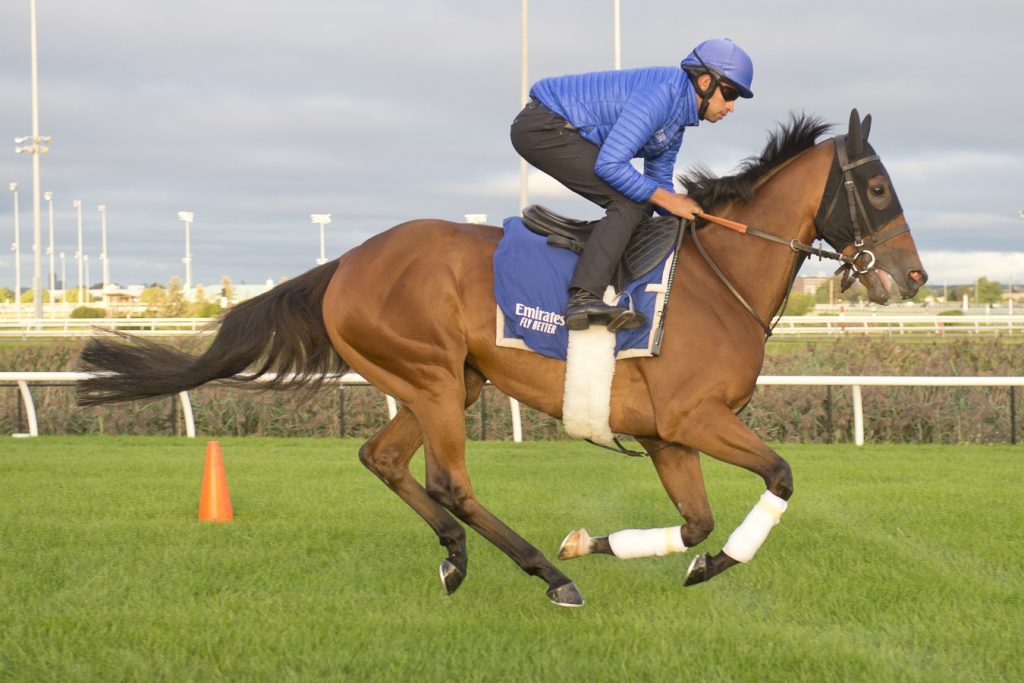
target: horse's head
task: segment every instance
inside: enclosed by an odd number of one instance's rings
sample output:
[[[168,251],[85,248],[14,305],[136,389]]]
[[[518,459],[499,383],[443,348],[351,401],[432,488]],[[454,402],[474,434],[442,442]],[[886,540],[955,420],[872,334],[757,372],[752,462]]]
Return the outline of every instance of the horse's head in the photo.
[[[871,122],[870,114],[861,120],[855,108],[851,113],[848,134],[835,137],[835,157],[815,221],[819,236],[851,259],[844,267],[843,290],[858,280],[866,287],[871,301],[881,304],[889,303],[895,286],[904,299],[913,297],[927,280],[901,206],[885,168],[867,140]]]

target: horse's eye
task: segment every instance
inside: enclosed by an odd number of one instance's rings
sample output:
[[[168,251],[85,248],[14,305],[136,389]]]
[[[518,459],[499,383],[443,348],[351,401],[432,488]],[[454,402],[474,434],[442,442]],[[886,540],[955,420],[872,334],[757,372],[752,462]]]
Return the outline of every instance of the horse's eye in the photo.
[[[883,175],[872,177],[868,184],[868,199],[875,209],[882,210],[889,206],[892,200],[889,181],[887,177]]]

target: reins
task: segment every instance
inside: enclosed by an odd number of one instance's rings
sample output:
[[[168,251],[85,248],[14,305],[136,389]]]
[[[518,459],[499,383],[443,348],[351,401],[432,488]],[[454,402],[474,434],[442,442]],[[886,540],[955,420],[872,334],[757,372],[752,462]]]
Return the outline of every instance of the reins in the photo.
[[[803,243],[796,239],[789,240],[751,227],[743,223],[698,211],[696,215],[707,221],[743,234],[752,236],[786,246],[798,254],[811,255],[839,261],[845,265],[840,267],[858,269],[855,261],[859,254],[851,257]],[[714,262],[704,248],[699,239],[695,221],[689,221],[690,232],[697,250],[712,271],[740,304],[755,320],[764,331],[766,339],[770,337],[781,316],[781,312],[773,324],[765,323],[749,303]]]
[[[744,223],[701,212],[694,214],[711,223],[748,235],[786,246],[799,254],[838,261],[840,265],[835,274],[843,273],[841,290],[846,291],[858,277],[876,268],[876,257],[872,249],[892,238],[910,230],[906,223],[895,225],[887,229],[880,229],[871,225],[867,212],[857,192],[853,174],[854,169],[867,163],[880,160],[878,155],[869,155],[850,162],[846,148],[846,134],[834,137],[835,152],[842,181],[828,202],[828,208],[821,223],[827,226],[842,194],[839,188],[844,188],[854,240],[852,244],[855,251],[851,256],[806,244],[796,239],[789,240],[751,227]],[[748,313],[755,319],[768,339],[781,318],[785,303],[780,309],[774,323],[766,324],[749,303],[714,262],[703,247],[698,236],[695,220],[689,222],[690,231],[696,248],[711,270]],[[823,239],[823,229],[815,219],[815,240]],[[796,275],[796,266],[790,278],[791,284]],[[866,257],[866,265],[857,264]]]
[[[878,262],[872,249],[892,238],[910,230],[905,222],[887,227],[873,226],[857,191],[853,170],[867,163],[880,160],[877,155],[869,155],[850,162],[846,149],[846,134],[834,137],[837,164],[841,177],[833,194],[827,201],[823,195],[818,211],[820,215],[823,206],[828,206],[821,221],[815,216],[815,241],[825,239],[825,230],[841,198],[845,193],[852,227],[854,254],[848,255],[804,243],[797,239],[786,239],[740,222],[697,211],[696,216],[710,223],[747,235],[788,247],[798,255],[792,266],[786,296],[774,320],[766,323],[718,266],[707,252],[699,239],[696,220],[681,219],[676,250],[668,281],[670,293],[675,270],[675,260],[679,258],[687,224],[695,246],[710,269],[737,301],[763,330],[766,339],[770,338],[784,311],[793,282],[804,259],[809,256],[838,261],[840,265],[835,274],[843,272],[842,291],[846,290],[859,276],[875,269]],[[646,454],[627,449],[615,438],[614,447],[590,441],[594,445],[631,456],[642,456]],[[656,347],[660,347],[662,328],[658,328]],[[831,174],[825,190],[833,184]],[[857,264],[866,258],[866,266]],[[664,326],[664,315],[660,323]]]

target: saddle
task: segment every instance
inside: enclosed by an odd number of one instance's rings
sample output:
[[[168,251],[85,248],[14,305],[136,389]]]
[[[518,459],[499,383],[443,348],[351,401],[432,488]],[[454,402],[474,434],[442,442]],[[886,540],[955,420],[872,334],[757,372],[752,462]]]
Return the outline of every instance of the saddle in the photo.
[[[658,265],[677,244],[681,222],[676,216],[644,217],[634,231],[611,285],[619,292],[628,284],[641,278]],[[578,254],[582,252],[594,226],[598,221],[584,221],[565,217],[539,205],[531,205],[523,209],[522,216],[524,225],[533,232],[546,237],[549,245],[569,249]]]

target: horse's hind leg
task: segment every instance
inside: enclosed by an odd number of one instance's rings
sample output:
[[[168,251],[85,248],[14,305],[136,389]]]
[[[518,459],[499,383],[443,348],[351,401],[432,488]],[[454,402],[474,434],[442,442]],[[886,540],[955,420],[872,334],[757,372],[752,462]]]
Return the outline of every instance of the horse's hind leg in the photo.
[[[409,471],[409,462],[422,442],[420,426],[413,414],[404,405],[392,420],[377,432],[358,452],[361,462],[419,514],[436,533],[441,543],[448,551],[448,557],[442,567],[442,581],[448,594],[455,591],[465,576],[468,562],[465,530],[446,510],[433,499]]]
[[[461,409],[456,416],[454,406],[445,407],[443,397],[451,395],[439,390],[411,407],[423,427],[428,457],[428,489],[432,497],[514,560],[527,574],[541,578],[548,584],[548,597],[556,604],[567,606],[583,605],[583,599],[570,579],[560,571],[538,550],[480,504],[474,493],[465,465],[465,422]]]
[[[693,547],[705,539],[713,529],[714,523],[700,466],[699,454],[695,449],[648,439],[638,439],[649,453],[668,496],[686,523],[681,526],[653,529],[626,529],[603,537],[591,538],[583,528],[569,534],[563,542],[559,555],[561,559],[569,559],[593,553],[609,554],[624,559],[628,559],[681,552]]]
[[[409,464],[416,451],[423,443],[421,430],[415,416],[403,405],[394,418],[375,434],[360,450],[360,461],[376,475],[418,513],[438,535],[441,545],[448,550],[448,556],[440,568],[441,580],[448,594],[454,593],[466,576],[468,561],[464,529],[429,493],[431,473],[435,468],[430,450],[426,448],[427,489],[418,483],[409,470]],[[478,398],[487,379],[467,366],[466,373],[466,408],[472,405]]]
[[[465,547],[464,535],[460,541],[459,552],[453,552],[449,546],[449,556],[442,563],[439,569],[442,582],[448,594],[452,594],[461,584],[467,574],[468,556]],[[424,444],[425,478],[425,487],[429,496],[443,508],[445,501],[440,492],[438,472],[442,470],[435,458],[429,444]],[[467,409],[477,401],[487,380],[484,376],[473,368],[467,365],[464,369],[464,380],[466,395],[464,406]],[[444,538],[441,544],[445,545]]]

